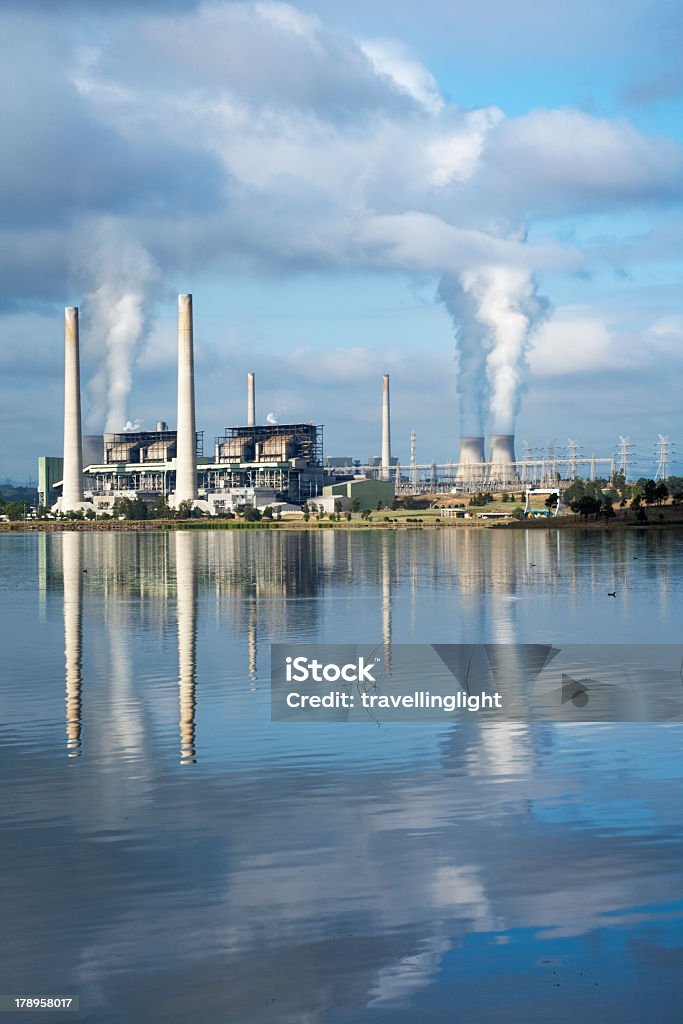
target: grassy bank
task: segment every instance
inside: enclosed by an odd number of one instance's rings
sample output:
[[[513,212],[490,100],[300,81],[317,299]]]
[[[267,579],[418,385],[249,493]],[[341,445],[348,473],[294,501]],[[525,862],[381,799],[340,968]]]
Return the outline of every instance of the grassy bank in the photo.
[[[66,521],[62,522],[36,520],[30,521],[0,522],[0,533],[17,532],[109,532],[113,531],[156,532],[183,530],[263,530],[308,531],[331,530],[389,530],[475,528],[489,528],[493,524],[479,520],[467,520],[438,519],[436,515],[397,517],[392,516],[389,522],[379,518],[368,521],[360,518],[335,522],[313,518],[307,522],[300,520],[267,521],[247,522],[236,520],[222,520],[200,519],[178,520]]]
[[[532,530],[564,529],[594,531],[675,528],[683,528],[683,510],[679,507],[666,506],[660,509],[649,510],[647,522],[639,522],[632,512],[621,513],[610,519],[584,519],[576,515],[524,520],[492,521],[473,519],[455,519],[442,517],[437,509],[378,513],[369,521],[356,516],[351,520],[332,521],[313,517],[307,522],[302,520],[262,520],[254,522],[221,519],[153,520],[117,520],[67,521],[40,520],[0,522],[0,533],[63,532],[159,532],[181,530],[276,530],[283,531],[366,530],[475,529]]]

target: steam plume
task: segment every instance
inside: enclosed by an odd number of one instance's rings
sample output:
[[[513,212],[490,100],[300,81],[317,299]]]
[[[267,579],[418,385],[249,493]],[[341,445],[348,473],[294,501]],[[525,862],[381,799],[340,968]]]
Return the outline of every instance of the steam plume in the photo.
[[[483,435],[483,409],[488,410],[490,432],[500,434],[513,433],[523,387],[526,356],[533,331],[548,313],[549,304],[545,298],[538,295],[533,275],[527,269],[491,264],[443,277],[439,287],[439,296],[453,318],[458,348],[458,391],[461,403],[461,434]]]
[[[128,421],[128,402],[132,381],[132,370],[140,345],[150,327],[149,309],[160,280],[159,270],[149,253],[136,241],[124,236],[119,228],[107,224],[100,232],[88,272],[89,278],[95,282],[82,304],[86,319],[89,351],[101,361],[104,353],[104,363],[91,381],[89,392],[94,407],[88,418],[90,429],[96,429],[102,420],[102,409],[106,410],[105,431],[120,431]]]

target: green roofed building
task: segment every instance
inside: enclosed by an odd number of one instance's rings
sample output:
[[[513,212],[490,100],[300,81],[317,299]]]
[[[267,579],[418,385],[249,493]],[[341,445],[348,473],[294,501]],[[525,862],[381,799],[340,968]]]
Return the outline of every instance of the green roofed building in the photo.
[[[346,496],[352,503],[356,498],[360,501],[360,509],[376,509],[379,501],[384,506],[392,507],[395,497],[395,487],[393,482],[368,478],[357,478],[324,487],[322,496]]]

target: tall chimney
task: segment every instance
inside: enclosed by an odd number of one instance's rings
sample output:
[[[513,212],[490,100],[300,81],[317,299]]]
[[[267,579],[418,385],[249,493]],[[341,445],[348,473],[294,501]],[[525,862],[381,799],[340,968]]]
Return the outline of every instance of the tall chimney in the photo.
[[[383,375],[382,401],[382,435],[381,458],[381,478],[385,480],[390,480],[391,454],[390,425],[390,405],[389,382],[389,374]]]
[[[247,426],[255,426],[255,374],[249,371],[247,379],[248,390],[247,403]]]
[[[75,511],[81,508],[84,499],[83,490],[82,438],[81,421],[79,342],[78,307],[65,307],[65,314],[64,444],[62,500],[60,506],[62,512]]]
[[[178,393],[176,478],[175,501],[176,505],[183,501],[193,501],[197,499],[197,476],[193,344],[192,294],[178,294]]]

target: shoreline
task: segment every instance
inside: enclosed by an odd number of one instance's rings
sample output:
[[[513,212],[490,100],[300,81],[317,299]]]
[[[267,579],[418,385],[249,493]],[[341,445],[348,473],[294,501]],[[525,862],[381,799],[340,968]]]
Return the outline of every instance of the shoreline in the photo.
[[[605,531],[683,529],[683,515],[675,519],[652,519],[644,523],[635,520],[583,521],[574,517],[560,517],[556,519],[498,521],[450,519],[436,521],[436,516],[425,516],[421,522],[348,521],[338,522],[323,521],[295,522],[237,522],[233,520],[168,520],[70,521],[60,522],[48,520],[0,522],[0,533],[106,532],[171,532],[179,530],[262,530],[309,531],[328,530],[345,531],[469,529],[526,530],[570,530]]]

